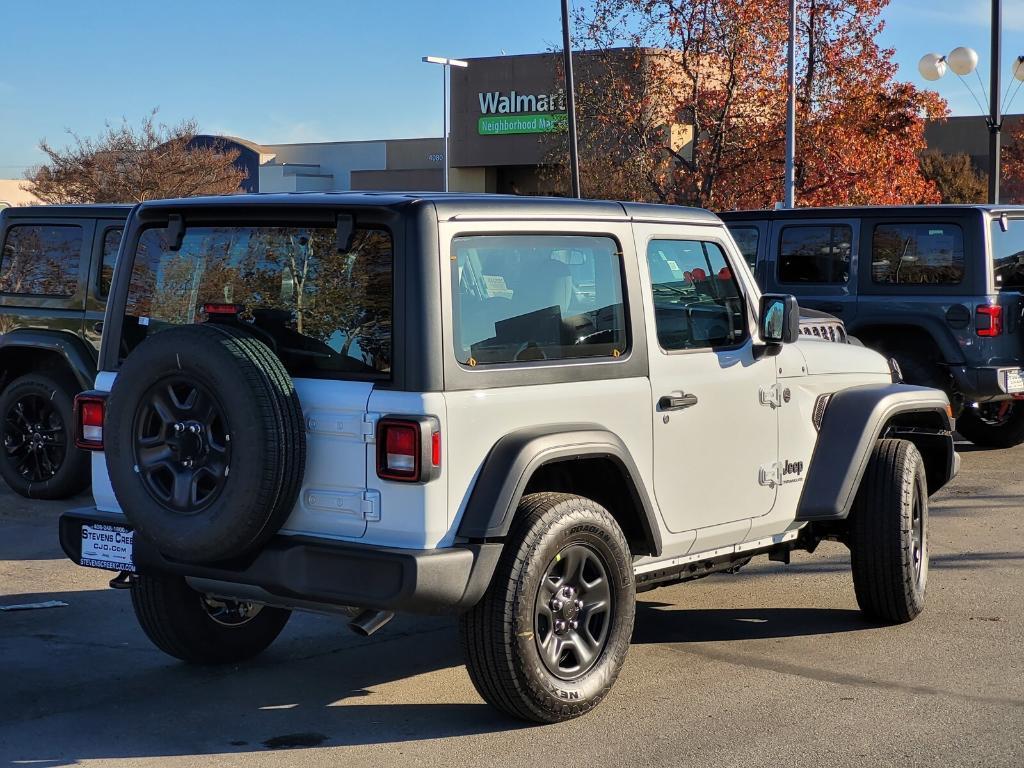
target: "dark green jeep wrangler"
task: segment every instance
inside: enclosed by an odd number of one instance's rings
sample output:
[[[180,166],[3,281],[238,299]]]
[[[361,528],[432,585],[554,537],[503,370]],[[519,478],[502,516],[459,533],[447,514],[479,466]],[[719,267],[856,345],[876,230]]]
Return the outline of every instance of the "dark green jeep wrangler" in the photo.
[[[89,455],[74,447],[72,411],[74,394],[93,385],[107,290],[129,205],[63,206],[12,207],[0,210],[0,437],[4,443],[0,461],[0,474],[13,490],[26,497],[52,499],[74,495],[89,485]]]

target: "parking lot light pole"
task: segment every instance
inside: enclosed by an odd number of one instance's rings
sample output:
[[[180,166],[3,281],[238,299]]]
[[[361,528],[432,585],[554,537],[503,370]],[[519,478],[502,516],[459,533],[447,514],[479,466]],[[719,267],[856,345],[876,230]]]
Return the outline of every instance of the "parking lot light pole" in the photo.
[[[988,95],[988,116],[985,121],[989,132],[989,203],[999,204],[1001,169],[1001,137],[1003,118],[1020,89],[1020,84],[1011,92],[1012,87],[1001,95],[1001,75],[1000,71],[1002,48],[1002,0],[992,0],[991,25],[990,91]],[[919,73],[928,81],[937,81],[950,69],[959,77],[983,112],[985,107],[969,82],[963,77],[975,73],[984,96],[984,84],[977,72],[978,55],[973,49],[959,46],[947,56],[935,53],[928,53],[918,62]],[[1017,81],[1024,82],[1024,56],[1018,56],[1015,61],[1012,75]]]
[[[450,121],[449,117],[450,109],[449,98],[450,86],[450,67],[468,68],[468,61],[451,58],[432,56],[422,56],[422,62],[441,65],[442,69],[443,97],[443,127],[444,149],[444,184],[443,188],[444,192],[449,192],[449,127]]]
[[[581,188],[578,153],[577,128],[574,87],[574,80],[568,0],[561,1],[563,48],[563,65],[565,77],[565,86],[568,126],[569,153],[572,197],[581,198]]]
[[[796,111],[796,0],[790,0],[789,9],[789,38],[787,70],[788,88],[785,151],[784,208],[791,209],[795,204],[795,152],[796,140],[795,135]]]

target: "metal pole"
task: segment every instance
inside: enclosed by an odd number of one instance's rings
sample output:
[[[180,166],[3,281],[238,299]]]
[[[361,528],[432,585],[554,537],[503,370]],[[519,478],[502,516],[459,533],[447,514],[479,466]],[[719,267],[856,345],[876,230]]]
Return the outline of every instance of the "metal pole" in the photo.
[[[992,0],[992,33],[991,56],[990,107],[989,129],[990,133],[989,148],[989,203],[999,204],[1000,192],[1001,158],[1001,136],[1002,120],[1000,100],[1001,35],[1002,17],[1002,0]]]
[[[449,65],[445,64],[440,68],[442,69],[443,91],[443,124],[444,146],[444,191],[449,192],[449,133],[448,122],[449,116],[448,93],[448,83]]]
[[[567,105],[569,148],[571,183],[572,197],[581,198],[581,191],[578,155],[577,129],[574,90],[574,80],[569,22],[569,13],[568,0],[562,0],[563,63],[565,74],[565,86]]]
[[[788,85],[787,116],[786,124],[785,155],[784,208],[793,208],[795,204],[795,154],[796,138],[795,134],[796,112],[796,0],[790,0],[789,7]]]

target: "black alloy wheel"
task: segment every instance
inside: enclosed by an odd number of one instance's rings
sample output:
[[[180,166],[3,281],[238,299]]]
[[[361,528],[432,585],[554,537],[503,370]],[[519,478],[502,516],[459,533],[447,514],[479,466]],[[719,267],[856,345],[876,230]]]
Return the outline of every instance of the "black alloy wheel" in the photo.
[[[550,673],[562,680],[574,680],[588,672],[599,659],[607,641],[612,609],[607,569],[600,555],[586,544],[573,544],[560,551],[548,566],[540,585],[535,603],[535,621],[534,634],[541,659]]]
[[[191,515],[202,511],[215,501],[223,488],[229,472],[231,435],[221,405],[203,384],[180,376],[163,380],[150,389],[140,401],[135,412],[133,454],[137,471],[148,494],[165,509],[184,515]]]
[[[91,454],[74,446],[74,430],[73,399],[81,386],[72,376],[57,370],[30,372],[9,382],[0,392],[0,440],[4,448],[0,452],[0,475],[13,491],[26,498],[43,499],[64,499],[75,495],[87,488],[90,478]]]
[[[55,476],[64,462],[67,452],[67,426],[53,402],[35,393],[23,395],[10,404],[5,415],[4,440],[5,457],[17,475],[32,483],[46,482]]]

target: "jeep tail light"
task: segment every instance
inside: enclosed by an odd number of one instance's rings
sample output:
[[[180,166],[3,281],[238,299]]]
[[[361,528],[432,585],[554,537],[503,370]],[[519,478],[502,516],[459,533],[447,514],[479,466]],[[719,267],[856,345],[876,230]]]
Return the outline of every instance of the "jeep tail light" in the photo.
[[[998,305],[979,305],[976,309],[976,332],[979,337],[992,337],[999,336],[1002,332],[1003,328],[1002,311],[1002,306]]]
[[[377,474],[380,479],[409,482],[426,482],[439,474],[441,451],[440,433],[436,419],[429,417],[384,417],[377,422]]]
[[[96,451],[102,451],[104,447],[103,440],[106,394],[93,392],[86,392],[76,396],[74,402],[75,444],[80,449]]]

